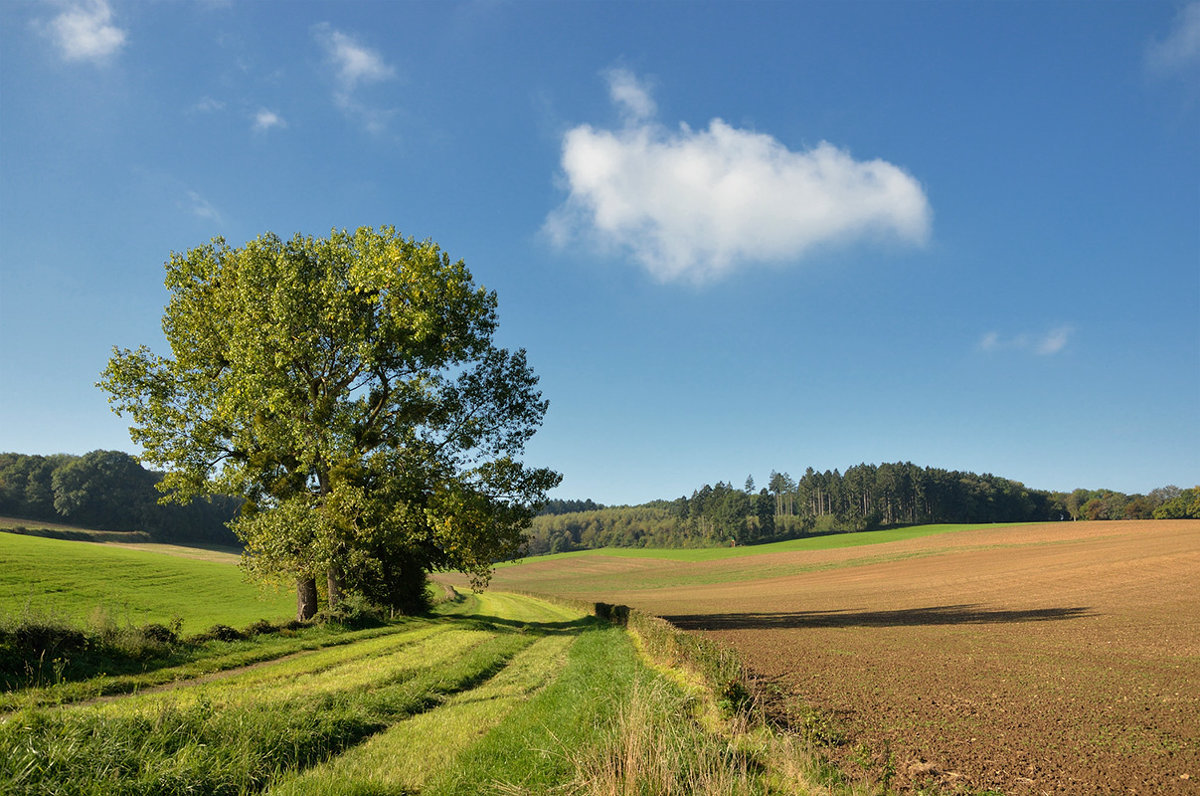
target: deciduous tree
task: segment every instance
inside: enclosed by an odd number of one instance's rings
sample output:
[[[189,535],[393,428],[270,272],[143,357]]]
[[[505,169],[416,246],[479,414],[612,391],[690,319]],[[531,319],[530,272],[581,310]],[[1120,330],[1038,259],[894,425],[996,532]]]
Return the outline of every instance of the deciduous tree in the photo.
[[[517,460],[547,409],[523,350],[509,351],[495,345],[497,294],[475,285],[463,262],[453,262],[436,244],[406,239],[387,227],[283,240],[269,233],[237,249],[219,239],[168,259],[166,282],[171,297],[162,322],[172,355],[159,357],[146,347],[116,350],[100,381],[116,411],[132,416],[131,436],[144,449],[143,459],[168,469],[160,487],[173,499],[184,500],[210,491],[241,496],[247,501],[232,527],[246,544],[245,567],[264,579],[295,579],[301,618],[315,611],[316,577],[323,576],[331,605],[348,589],[402,609],[420,604],[427,571],[446,568],[466,571],[477,585],[487,581],[493,561],[516,553],[533,510],[560,478],[551,470],[527,467]]]

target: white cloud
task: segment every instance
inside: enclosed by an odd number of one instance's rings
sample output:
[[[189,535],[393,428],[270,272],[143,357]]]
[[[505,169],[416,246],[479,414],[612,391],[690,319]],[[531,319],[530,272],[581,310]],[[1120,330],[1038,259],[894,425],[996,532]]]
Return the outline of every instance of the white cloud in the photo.
[[[1200,62],[1200,2],[1192,2],[1179,12],[1172,29],[1163,40],[1154,42],[1148,47],[1146,55],[1148,66],[1158,71],[1169,72],[1185,68],[1190,64]]]
[[[628,118],[638,120],[652,118],[657,112],[657,107],[651,96],[647,87],[632,73],[624,69],[612,69],[607,74],[610,96],[613,102],[623,109]]]
[[[213,221],[219,223],[222,218],[220,213],[209,201],[193,190],[189,190],[186,192],[188,203],[188,208],[191,213],[199,218]]]
[[[191,106],[188,111],[195,113],[212,113],[221,111],[225,109],[226,103],[208,96],[205,96]]]
[[[1012,350],[1031,353],[1041,356],[1055,355],[1065,349],[1075,331],[1071,325],[1061,325],[1039,334],[1023,332],[1007,338],[994,331],[990,331],[983,335],[978,344],[979,350],[987,352],[1002,350]]]
[[[1056,354],[1065,348],[1073,331],[1071,326],[1059,326],[1034,341],[1033,352],[1040,355],[1051,355]]]
[[[112,24],[113,13],[106,0],[87,0],[68,6],[49,23],[47,31],[65,59],[72,61],[103,61],[118,52],[126,40],[126,31]]]
[[[325,51],[328,62],[332,68],[334,88],[333,97],[335,104],[351,117],[356,117],[365,129],[372,134],[380,134],[386,129],[387,121],[394,112],[367,106],[355,96],[361,85],[389,80],[395,77],[395,69],[384,61],[379,53],[363,45],[350,35],[334,29],[327,23],[321,23],[313,28],[315,38]]]
[[[931,211],[920,184],[902,169],[883,160],[857,161],[845,150],[824,141],[807,151],[793,151],[769,135],[738,129],[715,117],[705,130],[694,131],[683,123],[673,131],[653,121],[654,104],[643,84],[623,69],[608,72],[610,96],[623,112],[626,126],[614,132],[581,125],[569,130],[563,138],[562,167],[570,196],[547,218],[544,230],[561,247],[577,237],[629,252],[659,280],[710,281],[750,262],[797,260],[817,246],[882,234],[920,245],[929,237]]]
[[[351,36],[333,28],[325,22],[315,27],[314,34],[326,53],[328,59],[334,69],[334,76],[336,84],[335,101],[342,106],[351,105],[353,92],[362,84],[383,81],[395,76],[395,69],[387,64],[378,53],[361,44]]]
[[[265,108],[261,108],[256,113],[254,117],[253,130],[260,133],[265,132],[275,127],[286,128],[287,125],[286,120],[275,112]]]

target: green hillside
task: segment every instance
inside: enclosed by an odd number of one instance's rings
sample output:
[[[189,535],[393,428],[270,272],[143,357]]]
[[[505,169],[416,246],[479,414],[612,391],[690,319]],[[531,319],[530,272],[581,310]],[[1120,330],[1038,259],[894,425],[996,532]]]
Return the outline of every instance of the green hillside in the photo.
[[[1007,527],[1007,525],[952,524],[932,524],[852,533],[835,533],[764,544],[698,548],[643,548],[611,547],[551,554],[523,560],[540,562],[591,556],[604,556],[622,558],[646,558],[688,562],[699,562],[784,552],[822,550],[880,544],[987,527],[992,528]],[[507,566],[521,562],[517,561],[500,565]],[[1026,523],[1013,523],[1008,525],[1017,525]]]
[[[169,622],[174,616],[183,619],[183,632],[197,632],[218,623],[241,628],[261,618],[276,620],[295,615],[294,595],[265,591],[246,581],[241,570],[225,562],[207,561],[99,544],[0,533],[0,603],[5,613],[32,611],[66,616],[81,622],[100,610],[119,623]]]

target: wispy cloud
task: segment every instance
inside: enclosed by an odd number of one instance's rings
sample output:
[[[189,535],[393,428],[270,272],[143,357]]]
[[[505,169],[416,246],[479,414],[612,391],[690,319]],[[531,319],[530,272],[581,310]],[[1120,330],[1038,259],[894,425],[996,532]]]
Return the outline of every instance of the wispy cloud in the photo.
[[[124,46],[127,36],[126,31],[113,24],[113,12],[106,0],[86,0],[66,5],[63,11],[53,18],[44,29],[48,34],[66,60],[102,62],[114,55]]]
[[[186,193],[187,202],[186,203],[187,209],[194,215],[199,218],[215,222],[220,223],[222,219],[221,213],[206,199],[194,190],[188,190]]]
[[[213,113],[221,111],[225,109],[226,103],[208,96],[205,96],[193,104],[188,110],[193,113]]]
[[[561,163],[569,195],[564,203],[548,216],[543,230],[560,247],[578,238],[628,252],[658,280],[715,280],[751,262],[798,260],[816,247],[881,234],[914,244],[924,244],[930,232],[931,210],[920,184],[903,169],[882,160],[857,161],[845,150],[825,141],[810,150],[794,151],[769,135],[736,128],[715,117],[705,130],[694,130],[682,123],[674,131],[654,121],[656,106],[646,86],[631,73],[620,69],[606,72],[611,98],[625,119],[622,129],[605,130],[579,124],[564,135]]]
[[[1164,39],[1153,41],[1146,50],[1147,65],[1154,71],[1163,72],[1174,72],[1200,62],[1200,2],[1192,2],[1179,11],[1172,28]]]
[[[255,113],[252,128],[255,132],[264,133],[273,128],[287,128],[286,120],[274,111],[265,108],[261,108]]]
[[[395,68],[386,63],[378,52],[364,45],[350,35],[332,28],[328,23],[321,23],[313,29],[316,40],[325,52],[327,62],[331,68],[334,87],[333,98],[336,105],[344,111],[357,117],[369,131],[377,133],[383,130],[390,112],[369,107],[357,98],[357,93],[363,85],[393,79],[396,75]]]
[[[633,73],[624,69],[613,69],[606,72],[611,100],[622,110],[628,119],[639,121],[652,118],[657,112],[657,106],[650,94],[649,88]]]
[[[1051,356],[1063,351],[1067,346],[1075,331],[1073,326],[1063,324],[1042,333],[1032,333],[1024,332],[1006,337],[995,331],[990,331],[983,335],[977,346],[980,351],[993,352],[1003,350],[1011,350],[1035,354],[1041,356]]]

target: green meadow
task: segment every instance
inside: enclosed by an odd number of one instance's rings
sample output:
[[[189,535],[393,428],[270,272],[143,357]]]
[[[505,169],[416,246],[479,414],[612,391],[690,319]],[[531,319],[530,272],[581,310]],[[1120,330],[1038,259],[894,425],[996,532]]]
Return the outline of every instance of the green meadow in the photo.
[[[610,547],[551,554],[500,564],[499,566],[510,566],[527,561],[551,561],[592,556],[604,556],[622,558],[647,558],[686,562],[701,562],[785,552],[822,550],[873,545],[983,528],[997,528],[1028,523],[982,525],[970,524],[935,524],[903,527],[884,530],[826,534],[763,544],[727,547],[685,548],[640,548]]]
[[[241,570],[225,561],[211,561],[101,544],[0,533],[0,604],[7,612],[26,611],[84,621],[102,613],[107,621],[123,624],[170,623],[175,616],[181,619],[183,633],[198,632],[217,623],[242,628],[259,619],[280,620],[295,614],[295,597],[290,594],[264,590],[246,581]]]

